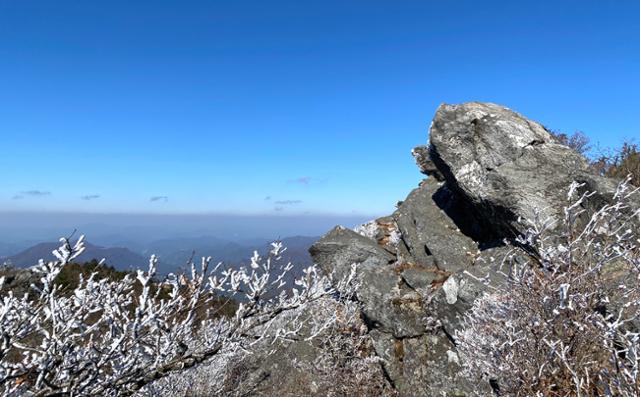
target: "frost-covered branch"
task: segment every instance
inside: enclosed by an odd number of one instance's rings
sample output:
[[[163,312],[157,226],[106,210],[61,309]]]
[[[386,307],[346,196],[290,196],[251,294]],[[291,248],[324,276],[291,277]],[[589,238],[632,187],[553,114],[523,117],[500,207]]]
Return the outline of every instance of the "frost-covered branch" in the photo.
[[[496,286],[475,302],[470,313],[465,317],[462,330],[456,333],[456,340],[468,377],[489,380],[503,395],[600,396],[636,396],[640,394],[640,292],[638,285],[640,270],[639,210],[634,203],[638,190],[625,181],[619,185],[611,202],[590,213],[586,204],[592,193],[578,193],[584,187],[576,182],[570,186],[563,220],[558,225],[537,217],[529,221],[528,231],[517,240],[519,244],[528,248],[530,261],[524,264],[516,260],[506,260],[496,271],[508,277],[504,285]]]
[[[156,281],[157,259],[152,255],[147,270],[140,270],[117,281],[99,279],[96,273],[80,278],[78,286],[71,292],[62,290],[54,281],[64,266],[83,252],[84,245],[82,237],[74,244],[63,238],[61,247],[55,251],[56,261],[40,263],[34,270],[41,276],[40,283],[32,285],[33,294],[17,297],[10,291],[4,291],[0,303],[0,395],[57,396],[129,396],[169,374],[180,372],[216,357],[244,354],[259,345],[280,343],[296,339],[302,326],[316,326],[298,315],[292,315],[308,305],[335,294],[330,279],[311,267],[291,286],[286,285],[285,277],[293,266],[280,260],[285,249],[280,242],[273,243],[271,251],[263,258],[255,252],[249,266],[235,269],[223,269],[221,263],[210,270],[211,258],[203,258],[199,266],[192,264],[189,277],[170,275],[163,281]],[[241,302],[232,317],[218,315],[220,298]],[[330,323],[334,318],[330,317],[323,320]]]

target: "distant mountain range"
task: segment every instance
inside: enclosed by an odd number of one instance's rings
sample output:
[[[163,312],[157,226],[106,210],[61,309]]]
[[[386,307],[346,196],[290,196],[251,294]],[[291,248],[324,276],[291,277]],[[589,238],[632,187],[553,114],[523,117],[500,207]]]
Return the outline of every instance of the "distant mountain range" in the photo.
[[[7,256],[10,256],[25,249],[25,248],[35,244],[38,242],[34,242],[28,243],[29,242],[21,243],[16,243],[0,242],[0,258]]]
[[[105,263],[119,270],[129,270],[135,268],[145,268],[148,264],[148,260],[141,255],[133,252],[127,248],[115,247],[106,248],[87,243],[85,244],[86,250],[74,261],[79,262],[86,262],[92,259],[105,259]],[[42,259],[46,261],[55,260],[55,256],[51,253],[61,245],[58,243],[47,243],[37,244],[14,255],[0,259],[0,263],[5,263],[17,267],[26,268],[38,264],[38,260]]]
[[[130,247],[105,247],[92,244],[87,241],[85,252],[77,258],[75,262],[85,262],[94,259],[105,259],[105,263],[119,270],[130,270],[136,268],[147,268],[150,254],[155,254],[159,260],[158,268],[159,273],[165,273],[174,272],[181,269],[186,270],[188,261],[192,258],[198,262],[200,258],[210,256],[214,263],[223,262],[232,266],[247,264],[255,249],[261,254],[267,253],[270,248],[270,243],[266,241],[259,241],[238,243],[212,237],[179,238],[158,240],[144,245],[135,244]],[[58,248],[60,244],[56,242],[45,242],[36,244],[17,253],[6,257],[0,257],[0,264],[4,263],[21,268],[29,267],[37,264],[40,258],[46,261],[55,259],[52,251]],[[292,262],[297,270],[304,268],[312,264],[308,249],[319,237],[294,236],[282,239],[284,245],[287,249],[283,256],[283,260]],[[297,275],[300,271],[293,271]]]

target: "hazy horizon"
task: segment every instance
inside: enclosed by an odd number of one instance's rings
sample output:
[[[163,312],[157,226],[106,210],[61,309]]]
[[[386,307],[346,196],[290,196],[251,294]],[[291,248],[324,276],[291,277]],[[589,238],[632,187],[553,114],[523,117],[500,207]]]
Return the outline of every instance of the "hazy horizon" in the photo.
[[[244,241],[254,239],[273,240],[279,238],[298,236],[318,236],[322,235],[338,224],[351,228],[374,217],[362,215],[243,215],[217,214],[104,214],[57,212],[0,212],[2,223],[0,227],[0,242],[11,243],[30,241],[55,241],[60,237],[67,236],[76,230],[76,235],[84,234],[89,241],[108,244],[115,242],[119,239],[137,242],[147,242],[160,239],[210,236],[230,241]]]

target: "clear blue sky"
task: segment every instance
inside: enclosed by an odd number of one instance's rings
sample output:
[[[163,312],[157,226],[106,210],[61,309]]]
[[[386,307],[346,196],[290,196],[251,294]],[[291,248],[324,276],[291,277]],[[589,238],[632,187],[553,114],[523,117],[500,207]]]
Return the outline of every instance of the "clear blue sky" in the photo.
[[[557,130],[582,130],[605,147],[639,135],[640,85],[640,1],[453,1],[172,1],[52,1],[0,0],[0,211],[167,212],[387,214],[421,179],[408,151],[415,145],[426,143],[428,126],[438,104],[479,100],[504,104]]]

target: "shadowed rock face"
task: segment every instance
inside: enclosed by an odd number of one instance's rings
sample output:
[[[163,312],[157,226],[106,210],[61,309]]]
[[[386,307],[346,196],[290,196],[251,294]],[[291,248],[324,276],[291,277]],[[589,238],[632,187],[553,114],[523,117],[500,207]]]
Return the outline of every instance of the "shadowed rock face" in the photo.
[[[484,103],[467,103],[460,105],[441,105],[436,112],[430,131],[430,157],[445,178],[449,186],[468,201],[482,219],[486,220],[486,226],[501,235],[507,236],[520,234],[523,230],[522,224],[518,222],[518,218],[532,219],[538,210],[543,218],[559,219],[566,200],[566,189],[572,181],[586,182],[586,190],[610,193],[616,186],[605,178],[600,178],[590,173],[587,161],[582,155],[556,141],[542,125],[506,108],[497,105]]]
[[[429,146],[420,146],[412,151],[420,171],[430,177],[413,190],[392,215],[372,221],[360,234],[341,227],[335,228],[317,242],[310,251],[314,260],[324,271],[342,273],[354,263],[359,263],[363,285],[357,296],[363,306],[362,313],[374,342],[376,354],[383,359],[385,372],[393,386],[404,396],[465,396],[476,390],[491,390],[489,385],[470,384],[460,374],[460,363],[456,352],[454,336],[462,316],[486,287],[477,280],[487,276],[494,284],[503,281],[495,271],[495,263],[508,255],[519,261],[525,260],[526,253],[503,246],[502,241],[516,236],[524,230],[519,218],[532,218],[535,214],[558,219],[566,202],[566,192],[571,181],[585,182],[585,189],[604,193],[591,198],[593,206],[606,201],[616,185],[613,181],[590,174],[586,159],[571,149],[558,143],[543,126],[501,106],[484,103],[468,103],[459,105],[440,105],[431,126]]]

